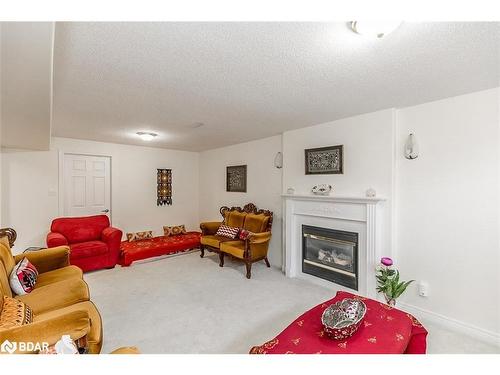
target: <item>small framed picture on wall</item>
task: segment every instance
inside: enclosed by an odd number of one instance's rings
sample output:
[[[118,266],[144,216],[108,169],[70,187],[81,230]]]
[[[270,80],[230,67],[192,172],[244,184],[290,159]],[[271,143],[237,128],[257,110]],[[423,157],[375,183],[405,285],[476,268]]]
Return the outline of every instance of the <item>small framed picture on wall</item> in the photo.
[[[305,175],[318,174],[343,174],[343,145],[337,145],[335,146],[331,146],[318,148],[308,149],[305,150]]]
[[[247,165],[240,165],[236,166],[226,166],[226,192],[247,192]]]

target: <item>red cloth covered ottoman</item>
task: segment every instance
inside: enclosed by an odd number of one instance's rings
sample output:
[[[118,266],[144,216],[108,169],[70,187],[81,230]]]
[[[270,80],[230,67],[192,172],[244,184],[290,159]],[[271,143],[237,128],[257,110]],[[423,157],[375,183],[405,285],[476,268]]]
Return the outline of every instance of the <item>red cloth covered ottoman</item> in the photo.
[[[139,240],[131,242],[123,241],[120,246],[120,253],[119,264],[123,266],[128,266],[134,261],[145,259],[158,256],[170,254],[187,251],[195,248],[199,248],[201,233],[197,232],[186,232],[188,233],[167,237],[161,236],[150,239]]]
[[[250,350],[250,354],[426,354],[426,341],[427,331],[414,316],[374,300],[361,297],[345,292],[337,292],[336,296],[332,299],[311,309],[299,317],[275,338],[259,346],[255,346]],[[345,298],[356,298],[364,301],[367,307],[367,312],[363,322],[357,331],[348,339],[339,341],[331,339],[324,333],[321,318],[323,311],[332,304]]]

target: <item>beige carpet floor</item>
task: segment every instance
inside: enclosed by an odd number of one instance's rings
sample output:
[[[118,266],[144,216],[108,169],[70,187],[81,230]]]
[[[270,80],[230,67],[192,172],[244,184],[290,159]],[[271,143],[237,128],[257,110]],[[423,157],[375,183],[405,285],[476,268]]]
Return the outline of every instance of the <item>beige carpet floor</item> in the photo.
[[[91,297],[101,311],[104,327],[104,339],[103,354],[121,346],[138,346],[143,353],[247,353],[252,346],[263,343],[276,335],[301,313],[334,295],[332,291],[302,280],[286,278],[278,269],[265,267],[264,262],[254,263],[252,280],[244,278],[244,266],[238,262],[227,260],[224,268],[218,268],[218,257],[211,253],[202,260],[197,252],[164,258],[160,258],[132,264],[129,268],[116,267],[110,270],[102,270],[86,274],[85,278],[90,287]],[[498,353],[499,349],[467,337],[424,322],[429,331],[428,353]]]

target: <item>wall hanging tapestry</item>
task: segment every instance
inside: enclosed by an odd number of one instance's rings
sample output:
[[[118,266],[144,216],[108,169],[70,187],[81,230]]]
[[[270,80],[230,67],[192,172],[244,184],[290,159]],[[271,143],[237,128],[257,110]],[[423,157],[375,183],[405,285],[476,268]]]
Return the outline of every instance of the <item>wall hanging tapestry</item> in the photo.
[[[171,169],[157,169],[157,206],[164,205],[172,205],[172,176]]]
[[[343,145],[338,145],[336,146],[331,146],[318,148],[308,149],[305,150],[305,174],[343,174]]]

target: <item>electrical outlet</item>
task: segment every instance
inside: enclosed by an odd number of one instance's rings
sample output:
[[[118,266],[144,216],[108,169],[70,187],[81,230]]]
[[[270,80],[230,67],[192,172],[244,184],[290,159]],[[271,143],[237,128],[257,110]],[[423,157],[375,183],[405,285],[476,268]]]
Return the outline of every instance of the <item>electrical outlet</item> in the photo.
[[[418,292],[419,296],[424,297],[428,297],[429,293],[429,286],[427,282],[422,281],[418,283]]]

